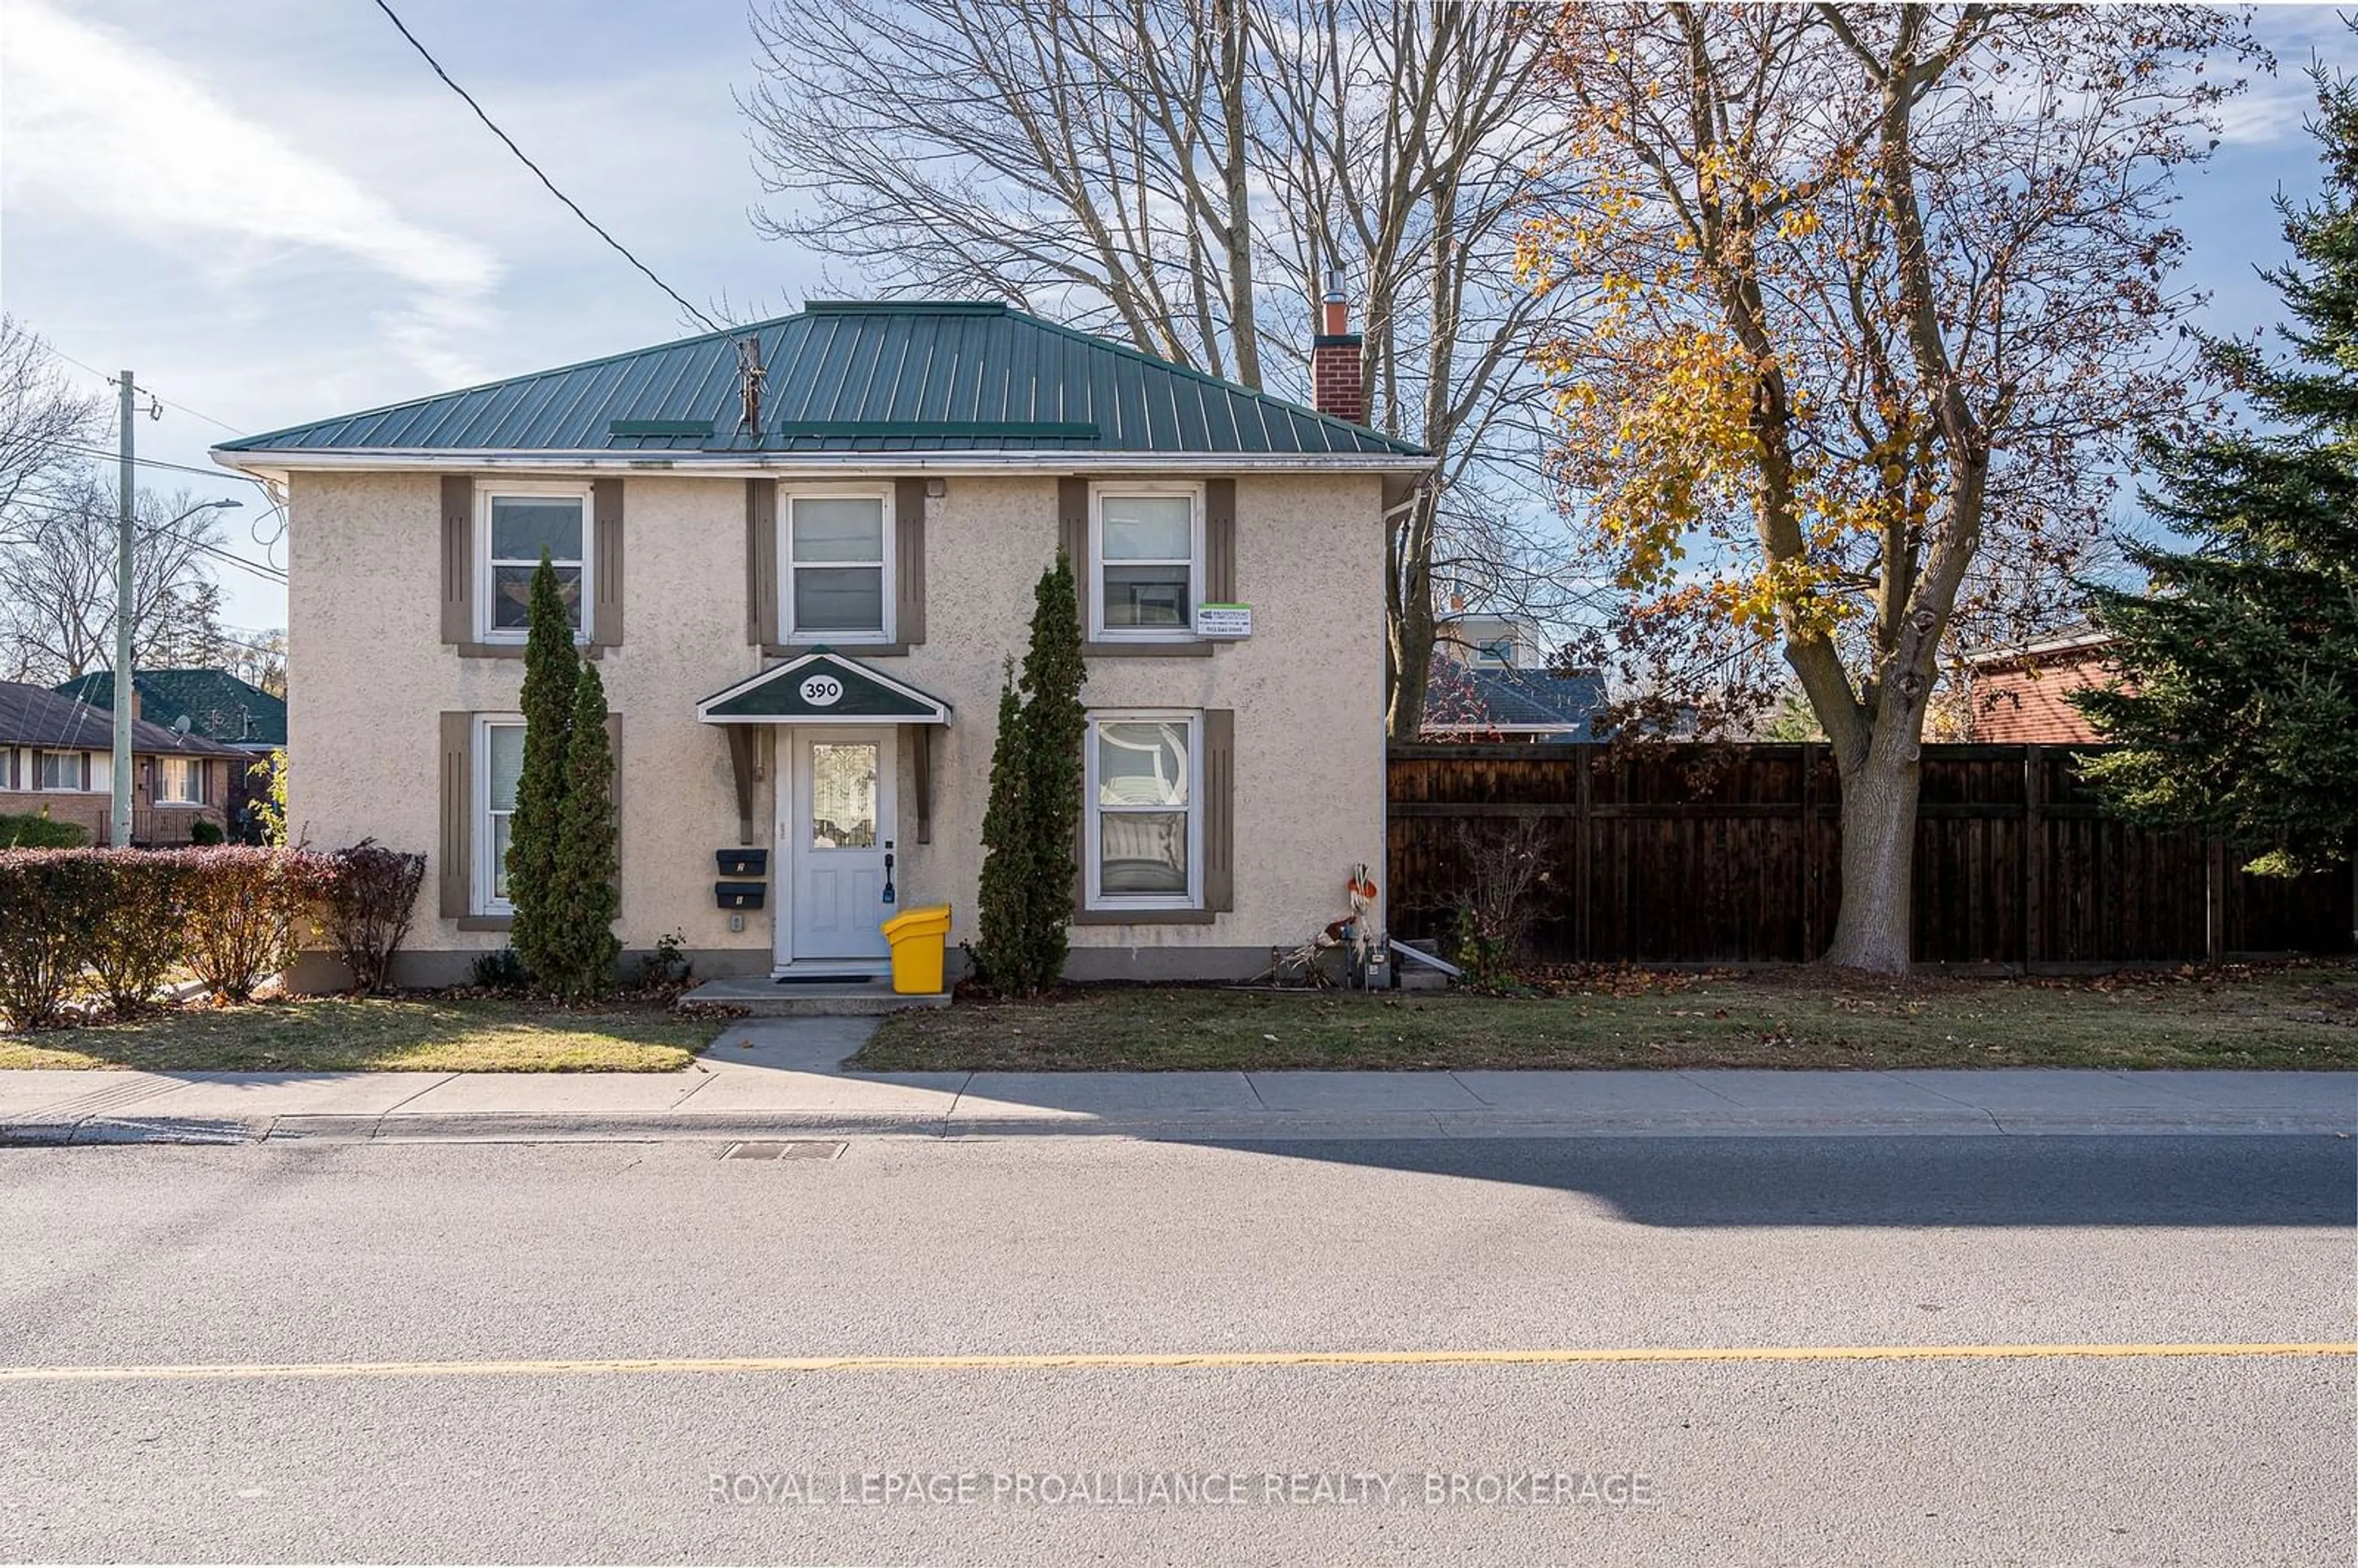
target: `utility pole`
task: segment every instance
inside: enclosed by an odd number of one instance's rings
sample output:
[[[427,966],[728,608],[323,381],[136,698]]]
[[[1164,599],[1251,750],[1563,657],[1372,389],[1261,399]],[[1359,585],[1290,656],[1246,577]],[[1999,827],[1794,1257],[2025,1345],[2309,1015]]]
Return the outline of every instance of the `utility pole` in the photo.
[[[116,585],[117,600],[113,687],[112,798],[110,845],[120,849],[130,844],[133,828],[132,784],[133,660],[135,481],[135,378],[127,369],[120,373],[118,518]]]

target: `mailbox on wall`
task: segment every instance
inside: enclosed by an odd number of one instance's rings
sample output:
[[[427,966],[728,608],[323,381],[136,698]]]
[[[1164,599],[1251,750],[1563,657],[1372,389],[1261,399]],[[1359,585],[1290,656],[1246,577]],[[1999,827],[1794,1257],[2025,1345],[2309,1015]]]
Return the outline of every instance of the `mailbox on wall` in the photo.
[[[726,878],[758,878],[766,876],[768,849],[760,848],[721,849],[716,852],[719,874]]]
[[[715,883],[716,902],[719,908],[730,910],[760,909],[764,906],[767,884],[761,881],[721,881]]]

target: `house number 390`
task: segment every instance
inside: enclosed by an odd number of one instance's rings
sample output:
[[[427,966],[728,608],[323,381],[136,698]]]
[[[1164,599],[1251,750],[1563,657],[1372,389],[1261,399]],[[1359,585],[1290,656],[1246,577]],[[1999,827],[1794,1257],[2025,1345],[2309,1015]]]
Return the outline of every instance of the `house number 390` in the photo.
[[[830,676],[816,675],[805,680],[800,688],[801,697],[813,707],[827,707],[834,705],[843,694],[843,688],[839,680]]]

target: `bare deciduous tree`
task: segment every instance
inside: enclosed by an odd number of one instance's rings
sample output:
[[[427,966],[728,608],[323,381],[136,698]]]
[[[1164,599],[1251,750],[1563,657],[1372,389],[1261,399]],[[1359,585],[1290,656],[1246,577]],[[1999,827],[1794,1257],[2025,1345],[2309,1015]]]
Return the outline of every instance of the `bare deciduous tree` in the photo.
[[[2185,243],[2164,221],[2174,169],[2205,155],[2225,82],[2200,73],[2204,55],[2244,46],[2243,24],[2217,10],[2165,6],[1567,6],[1547,76],[1570,116],[1563,156],[1587,171],[1577,195],[1532,228],[1527,264],[1541,289],[1565,276],[1595,280],[1609,306],[1553,350],[1563,438],[1556,458],[1577,518],[1638,600],[1637,632],[1717,669],[1774,646],[1805,691],[1842,773],[1843,897],[1829,960],[1887,973],[1907,968],[1919,753],[1943,641],[1958,622],[2059,577],[2099,541],[2138,430],[2198,412],[2173,327],[2196,300],[2169,279]]]
[[[1390,521],[1390,731],[1415,734],[1432,654],[1437,580],[1511,577],[1533,564],[1511,525],[1536,448],[1544,406],[1527,357],[1545,302],[1513,285],[1510,260],[1523,209],[1550,178],[1529,85],[1540,58],[1539,15],[1526,7],[1341,0],[1110,0],[1042,6],[1021,0],[779,0],[754,12],[761,78],[745,101],[757,168],[776,202],[756,215],[762,230],[850,261],[887,291],[987,292],[1127,340],[1142,351],[1258,388],[1304,399],[1314,308],[1329,265],[1347,266],[1365,315],[1364,386],[1370,424],[1440,453],[1438,481]]]
[[[0,313],[0,541],[21,536],[25,528],[20,508],[48,503],[85,460],[70,449],[92,443],[103,428],[103,398],[75,390],[46,343],[11,316]]]
[[[69,478],[51,503],[20,508],[22,536],[0,542],[0,665],[9,679],[52,685],[114,664],[117,510],[114,492],[86,470]],[[143,666],[218,665],[224,651],[218,623],[220,591],[204,568],[205,547],[221,544],[220,527],[210,511],[183,517],[196,499],[185,492],[166,498],[142,492],[136,503],[134,589],[134,662]]]

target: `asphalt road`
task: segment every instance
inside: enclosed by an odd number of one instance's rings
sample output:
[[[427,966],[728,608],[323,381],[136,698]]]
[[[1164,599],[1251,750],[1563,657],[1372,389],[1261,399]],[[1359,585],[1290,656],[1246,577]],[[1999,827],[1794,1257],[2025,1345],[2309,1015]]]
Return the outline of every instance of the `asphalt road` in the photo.
[[[835,1162],[722,1162],[714,1144],[138,1147],[0,1152],[0,1558],[295,1560],[2323,1564],[2353,1561],[2353,1359],[2126,1354],[2116,1347],[2352,1340],[2354,1145],[2334,1137],[1695,1139],[1201,1146],[1096,1140],[855,1140]],[[1987,1357],[1590,1360],[1588,1351],[1962,1346],[2105,1346],[2104,1355]],[[5,1368],[184,1367],[292,1365],[278,1374],[16,1378]],[[909,1357],[858,1369],[709,1371],[715,1357]],[[1383,1359],[1390,1352],[1557,1352],[1533,1365]],[[933,1357],[1072,1355],[1097,1365],[943,1364]],[[1122,1364],[1125,1354],[1213,1352],[1200,1367]],[[1365,1353],[1322,1365],[1255,1358],[1303,1351]],[[643,1370],[546,1362],[652,1358]]]

